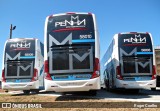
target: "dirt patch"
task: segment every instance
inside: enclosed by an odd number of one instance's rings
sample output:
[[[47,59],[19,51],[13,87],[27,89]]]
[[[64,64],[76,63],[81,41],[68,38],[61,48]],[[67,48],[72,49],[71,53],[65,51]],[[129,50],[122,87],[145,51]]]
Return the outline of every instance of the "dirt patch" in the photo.
[[[90,108],[49,108],[35,109],[9,109],[5,110],[7,109],[2,109],[0,108],[1,111],[159,111],[159,109],[157,108],[148,108],[144,109],[130,108],[94,108],[96,109]]]
[[[7,94],[0,94],[0,102],[54,102],[56,98],[56,97],[41,96],[35,95],[29,95],[17,94],[19,95],[15,94],[13,95]]]
[[[159,111],[159,109],[157,108],[147,108],[143,109],[133,108],[113,108],[113,103],[117,102],[118,105],[118,102],[122,103],[122,105],[126,105],[125,101],[117,101],[101,99],[97,99],[90,97],[84,97],[76,96],[78,97],[66,96],[61,96],[57,97],[53,96],[41,96],[32,94],[28,95],[20,94],[0,94],[0,102],[22,102],[20,103],[29,102],[53,102],[50,104],[56,103],[54,102],[59,103],[57,102],[61,103],[60,106],[56,106],[60,108],[51,108],[33,109],[7,109],[7,111],[31,111],[29,110],[36,111],[55,111],[88,111]],[[91,107],[93,105],[97,106],[100,102],[102,107],[107,104],[108,105],[112,108],[87,108],[83,107],[86,102],[90,103]],[[77,104],[79,105],[78,107],[80,108],[61,108],[61,104],[63,107],[64,103],[63,105],[64,102],[68,103],[72,105],[76,102],[80,102],[82,104]],[[6,109],[0,109],[2,111],[6,111]]]

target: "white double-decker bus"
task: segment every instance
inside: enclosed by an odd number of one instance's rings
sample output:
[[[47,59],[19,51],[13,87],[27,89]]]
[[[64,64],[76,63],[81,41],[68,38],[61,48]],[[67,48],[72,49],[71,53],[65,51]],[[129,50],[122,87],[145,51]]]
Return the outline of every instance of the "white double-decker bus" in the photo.
[[[28,94],[31,92],[29,91],[34,91],[38,93],[38,92],[40,89],[44,89],[44,46],[38,39],[28,38],[17,38],[13,39],[10,39],[6,41],[4,48],[3,60],[2,67],[2,89],[7,90],[24,90],[22,91],[26,94]]]
[[[123,33],[115,34],[111,43],[102,59],[101,64],[101,79],[107,89],[108,90],[116,88],[131,89],[132,89],[137,92],[140,90],[138,89],[147,88],[155,89],[156,87],[156,75],[155,64],[155,60],[152,37],[150,33],[149,33],[148,33],[128,32],[130,33]]]
[[[90,93],[91,94],[96,95],[96,91],[100,89],[99,56],[100,56],[99,51],[99,39],[97,31],[97,27],[95,17],[95,15],[91,13],[63,13],[61,14],[57,14],[49,16],[46,18],[45,27],[45,33],[44,38],[45,42],[44,45],[44,49],[46,53],[44,54],[45,64],[45,90],[49,91],[62,92],[70,92],[85,91],[89,91]]]

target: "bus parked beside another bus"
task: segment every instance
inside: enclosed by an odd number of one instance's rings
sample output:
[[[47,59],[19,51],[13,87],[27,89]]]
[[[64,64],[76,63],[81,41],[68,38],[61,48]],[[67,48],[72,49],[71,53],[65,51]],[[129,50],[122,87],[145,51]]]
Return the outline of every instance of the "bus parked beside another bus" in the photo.
[[[6,41],[4,48],[3,60],[2,67],[2,89],[7,90],[24,90],[22,91],[26,94],[28,94],[31,92],[29,91],[34,91],[37,93],[38,93],[40,89],[44,89],[44,50],[44,46],[38,39],[26,38],[16,38],[14,39],[10,39]]]
[[[108,49],[102,59],[101,63],[101,75],[103,81],[104,81],[106,89],[108,90],[116,88],[125,89],[132,89],[138,93],[139,89],[146,88],[151,88],[153,91],[156,87],[156,72],[154,51],[153,46],[153,42],[151,34],[149,33],[130,32],[128,33],[123,33],[115,34],[111,43]]]
[[[45,61],[45,91],[65,92],[86,91],[90,91],[90,94],[96,95],[96,91],[100,89],[100,85],[99,60],[99,55],[100,57],[99,48],[99,39],[97,31],[97,27],[95,17],[95,15],[91,13],[65,13],[61,14],[57,14],[49,16],[46,18],[45,27],[45,33],[44,37],[45,43],[44,42],[45,49],[44,49],[46,53],[44,57]]]

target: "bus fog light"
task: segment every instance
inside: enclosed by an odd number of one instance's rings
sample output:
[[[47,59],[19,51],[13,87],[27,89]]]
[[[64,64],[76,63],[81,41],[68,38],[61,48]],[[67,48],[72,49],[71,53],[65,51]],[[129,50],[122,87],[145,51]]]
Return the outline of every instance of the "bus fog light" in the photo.
[[[57,86],[50,86],[53,87],[59,87]]]
[[[120,75],[117,75],[117,78],[120,78]]]
[[[124,86],[129,84],[123,84]]]
[[[93,84],[88,84],[85,86],[93,86]]]
[[[99,75],[100,75],[100,72],[99,71],[95,71],[96,74]]]

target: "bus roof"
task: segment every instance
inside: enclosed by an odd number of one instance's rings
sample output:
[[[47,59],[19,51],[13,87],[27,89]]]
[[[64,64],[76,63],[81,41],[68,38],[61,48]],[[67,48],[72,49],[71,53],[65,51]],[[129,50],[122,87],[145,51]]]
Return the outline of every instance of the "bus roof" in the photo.
[[[95,15],[93,13],[87,12],[89,13],[83,12],[65,12],[67,13],[62,13],[54,14],[47,17],[51,17],[56,16],[66,15],[79,14],[85,14],[88,15],[86,14],[91,15]]]
[[[13,39],[9,39],[6,41],[10,41],[19,40],[25,40],[23,39],[28,40],[36,40],[36,38],[11,38]]]
[[[149,32],[120,32],[122,33],[118,33],[121,34],[149,34]]]

